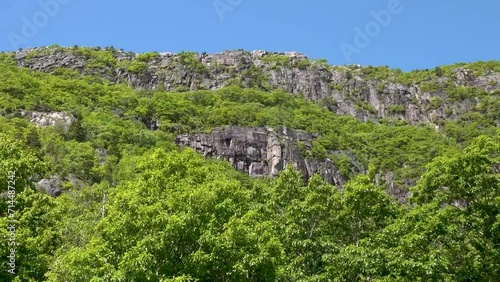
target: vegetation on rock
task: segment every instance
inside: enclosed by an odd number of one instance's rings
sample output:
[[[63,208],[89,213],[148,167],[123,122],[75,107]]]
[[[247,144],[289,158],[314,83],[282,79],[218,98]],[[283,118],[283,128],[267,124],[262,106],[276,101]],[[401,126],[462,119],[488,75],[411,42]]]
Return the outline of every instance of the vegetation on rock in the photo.
[[[383,83],[424,84],[428,91],[442,91],[446,95],[431,97],[428,106],[432,111],[456,110],[451,100],[475,101],[472,111],[452,119],[438,121],[438,130],[430,123],[412,125],[393,117],[372,121],[362,121],[350,115],[338,115],[330,109],[338,104],[333,97],[315,101],[271,87],[266,72],[253,64],[228,86],[217,90],[173,91],[138,89],[87,73],[61,68],[46,73],[18,67],[12,54],[2,53],[0,59],[0,191],[4,194],[1,204],[0,237],[9,238],[8,171],[15,171],[16,270],[13,276],[4,260],[11,252],[8,240],[0,239],[1,281],[420,281],[496,281],[500,279],[500,124],[499,92],[450,82],[457,66],[444,66],[431,70],[406,73],[384,67],[349,67],[349,80],[360,75]],[[310,149],[298,143],[299,153],[334,162],[348,181],[342,188],[330,185],[317,174],[304,182],[300,173],[289,166],[274,179],[249,177],[222,160],[204,158],[190,149],[176,147],[175,140],[179,134],[206,132],[225,125],[285,127],[317,134]],[[160,55],[149,53],[118,61],[115,48],[95,49],[74,47],[72,53],[88,58],[84,69],[98,70],[124,66],[131,73],[143,74]],[[36,126],[27,117],[28,112],[63,112],[75,118],[70,125]],[[34,182],[57,175],[63,183],[63,194],[55,199],[36,190]],[[175,57],[180,67],[202,74],[209,71],[193,53],[185,52]],[[500,72],[497,62],[479,62],[460,66],[476,76]],[[409,202],[402,203],[390,195],[390,188],[412,193]],[[271,54],[266,60],[275,66],[287,67],[289,58]],[[406,105],[395,104],[387,111],[404,116]],[[351,153],[367,173],[354,173]],[[301,59],[297,67],[305,69],[325,62],[311,62]],[[358,107],[370,112],[372,106],[352,95]],[[30,56],[44,56],[45,48]],[[152,131],[151,122],[160,125]]]

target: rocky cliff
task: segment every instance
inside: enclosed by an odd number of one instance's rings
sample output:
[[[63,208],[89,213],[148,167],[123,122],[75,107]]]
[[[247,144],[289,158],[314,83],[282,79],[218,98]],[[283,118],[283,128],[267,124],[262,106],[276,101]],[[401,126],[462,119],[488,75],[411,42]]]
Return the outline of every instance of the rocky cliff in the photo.
[[[281,89],[323,103],[331,110],[341,115],[348,114],[365,121],[393,118],[407,121],[413,125],[421,122],[438,124],[441,119],[454,119],[475,108],[480,101],[476,97],[456,97],[463,87],[472,88],[485,93],[492,93],[500,89],[500,73],[492,70],[480,73],[474,72],[462,67],[455,67],[447,72],[437,69],[433,72],[426,71],[407,73],[380,68],[353,66],[331,66],[322,61],[309,60],[304,54],[294,52],[282,53],[259,51],[229,51],[213,54],[178,53],[158,53],[134,54],[109,48],[105,50],[73,47],[73,48],[49,47],[19,51],[14,55],[19,66],[46,72],[55,72],[62,68],[74,70],[82,74],[97,75],[115,83],[126,83],[139,90],[159,89],[171,91],[185,91],[201,89],[212,90],[235,84],[245,87],[255,87],[263,89]]]
[[[441,121],[463,119],[471,112],[482,114],[496,105],[500,94],[500,69],[481,65],[475,69],[465,64],[405,73],[385,67],[332,66],[323,61],[310,60],[302,54],[294,52],[282,53],[259,51],[228,51],[216,54],[174,53],[156,53],[136,54],[115,49],[47,47],[23,50],[13,54],[18,66],[48,73],[76,75],[80,74],[100,77],[113,83],[125,83],[140,91],[159,90],[182,92],[202,89],[215,90],[231,85],[257,88],[265,90],[278,89],[308,98],[321,104],[337,114],[353,116],[363,121],[400,120],[413,124],[428,123],[439,129]],[[330,159],[320,160],[312,158],[307,154],[316,135],[311,132],[304,132],[282,127],[276,129],[261,127],[254,128],[229,126],[204,134],[181,135],[177,137],[177,144],[190,147],[206,156],[227,160],[237,169],[255,177],[274,176],[289,164],[302,172],[306,179],[317,172],[329,183],[342,186],[347,179],[346,174],[366,173],[366,168],[359,164],[350,152],[328,151],[328,156],[342,155],[344,160],[348,159],[350,171],[339,169]],[[66,129],[71,123],[72,117],[65,113],[23,112],[31,121],[39,126],[62,124]],[[375,181],[387,184],[387,190],[401,201],[406,200],[407,190],[395,184],[393,172],[385,172],[375,177]],[[151,119],[143,122],[151,129],[158,130],[158,120]],[[500,118],[492,117],[493,123],[500,128]],[[405,187],[413,185],[410,181]]]
[[[233,126],[223,128],[219,128],[208,134],[179,135],[176,141],[177,145],[188,146],[201,153],[206,157],[212,157],[229,161],[236,169],[255,177],[275,176],[288,165],[292,165],[296,169],[302,172],[306,180],[314,174],[319,174],[329,183],[339,186],[343,185],[346,179],[330,159],[322,160],[307,157],[306,152],[311,148],[315,135],[302,131],[295,131],[282,126],[275,130],[268,128],[248,128]],[[351,162],[356,169],[356,173],[363,172],[363,168],[356,162],[352,155]]]

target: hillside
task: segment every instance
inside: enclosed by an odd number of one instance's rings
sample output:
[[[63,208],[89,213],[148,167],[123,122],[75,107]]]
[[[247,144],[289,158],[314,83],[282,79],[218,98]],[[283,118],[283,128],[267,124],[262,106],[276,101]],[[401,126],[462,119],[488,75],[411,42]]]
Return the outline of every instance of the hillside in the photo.
[[[280,89],[288,93],[299,94],[308,99],[325,104],[330,110],[340,115],[347,114],[364,121],[371,121],[384,118],[393,118],[408,121],[411,125],[422,122],[438,124],[444,120],[457,120],[470,111],[485,111],[481,105],[485,96],[495,97],[500,89],[500,66],[498,62],[482,62],[444,66],[431,70],[420,70],[407,73],[386,67],[332,66],[321,60],[309,60],[304,54],[293,52],[283,53],[260,51],[228,51],[216,54],[200,54],[185,52],[179,54],[154,52],[143,54],[128,53],[111,48],[80,48],[75,46],[71,48],[51,47],[25,50],[15,54],[15,58],[19,66],[35,70],[52,73],[62,68],[73,70],[85,75],[97,75],[115,83],[124,83],[138,90],[157,90],[181,92],[199,90],[216,90],[232,85],[263,90]]]
[[[2,258],[15,254],[15,276],[9,273],[13,266],[3,262],[1,277],[6,281],[248,281],[498,280],[500,255],[500,61],[459,64],[409,72],[383,67],[333,66],[322,60],[311,60],[299,53],[228,51],[219,54],[157,53],[136,54],[113,48],[93,48],[52,46],[0,54],[0,159],[2,191],[2,236],[15,239],[1,241]],[[10,241],[17,246],[12,253]]]

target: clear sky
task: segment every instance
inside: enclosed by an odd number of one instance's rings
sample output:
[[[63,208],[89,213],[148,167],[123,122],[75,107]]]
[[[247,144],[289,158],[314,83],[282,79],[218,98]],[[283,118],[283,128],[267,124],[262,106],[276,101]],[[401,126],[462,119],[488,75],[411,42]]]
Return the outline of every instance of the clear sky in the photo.
[[[145,0],[141,1],[79,0],[2,0],[0,12],[0,51],[7,51],[28,47],[57,44],[63,46],[110,46],[136,52],[158,51],[163,52],[195,51],[200,52],[218,52],[235,49],[279,51],[299,51],[314,59],[325,58],[332,64],[386,65],[404,70],[432,68],[438,65],[481,60],[500,60],[500,0],[473,1],[457,0],[453,1],[425,0],[313,0],[309,1],[279,0]]]

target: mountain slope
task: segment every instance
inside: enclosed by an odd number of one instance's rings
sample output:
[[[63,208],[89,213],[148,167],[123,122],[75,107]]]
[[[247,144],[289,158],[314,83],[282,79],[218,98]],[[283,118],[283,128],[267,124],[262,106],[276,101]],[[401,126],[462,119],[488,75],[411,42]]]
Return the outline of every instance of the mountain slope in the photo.
[[[436,69],[406,73],[385,67],[331,66],[322,61],[312,61],[298,53],[271,53],[263,51],[229,51],[217,54],[199,54],[184,52],[179,54],[159,53],[133,54],[111,48],[63,48],[55,46],[21,51],[13,54],[17,66],[70,78],[82,75],[101,78],[118,85],[129,85],[141,93],[156,93],[137,100],[141,111],[132,113],[130,107],[113,108],[116,113],[129,112],[129,116],[144,123],[150,129],[159,129],[179,134],[202,131],[209,132],[216,127],[228,125],[251,126],[286,126],[293,130],[305,130],[318,136],[306,140],[306,147],[301,153],[296,145],[299,140],[292,142],[295,157],[290,160],[279,154],[277,171],[283,170],[289,162],[308,177],[315,173],[321,174],[331,183],[342,184],[350,176],[367,171],[370,164],[375,168],[376,182],[386,183],[391,194],[405,201],[409,187],[415,184],[423,165],[443,149],[424,151],[426,147],[418,145],[419,134],[412,129],[401,135],[384,132],[380,136],[386,139],[374,141],[375,129],[364,129],[372,136],[353,146],[355,141],[338,141],[351,138],[344,128],[340,134],[333,126],[339,122],[321,126],[330,117],[299,113],[289,116],[292,111],[302,112],[299,106],[286,105],[282,102],[270,103],[260,94],[238,94],[233,97],[226,94],[229,86],[258,89],[262,91],[281,90],[303,97],[338,115],[352,116],[362,121],[393,125],[432,125],[436,130],[460,144],[482,134],[494,135],[500,124],[500,63],[491,61],[440,67]],[[252,144],[236,148],[228,141],[226,146],[219,146],[219,151],[210,154],[230,161],[234,167],[255,176],[262,175],[250,169],[251,165],[269,170],[266,164],[274,162],[265,145],[258,145],[262,157],[250,156],[247,151],[257,149]],[[207,141],[201,145],[183,142],[198,150],[218,147],[213,141]],[[399,152],[390,151],[381,153],[387,145],[401,147]],[[34,106],[44,111],[54,110],[54,104]],[[178,95],[163,95],[162,91],[183,92]],[[372,142],[369,154],[362,143]],[[227,140],[236,140],[234,136],[225,136]],[[212,94],[204,94],[203,90],[210,90]],[[249,134],[253,129],[242,129]],[[232,152],[222,156],[224,150]],[[423,158],[413,157],[418,155],[428,156]],[[69,107],[57,109],[63,112]],[[309,162],[318,163],[310,167]],[[215,113],[218,117],[208,118]],[[215,112],[207,112],[211,107]]]
[[[0,230],[0,254],[10,262],[1,264],[0,281],[369,281],[377,280],[498,281],[500,254],[500,179],[498,62],[480,62],[405,73],[383,67],[329,66],[325,62],[308,60],[302,55],[236,51],[213,54],[133,54],[111,49],[51,47],[0,54],[0,160],[2,192]]]
[[[111,48],[106,49],[49,47],[16,52],[15,57],[19,66],[46,72],[53,72],[61,67],[75,70],[82,74],[98,75],[116,83],[124,82],[138,90],[154,90],[179,91],[207,89],[214,90],[231,85],[258,88],[263,90],[280,89],[293,94],[300,94],[314,101],[321,101],[337,114],[348,114],[365,121],[386,118],[402,119],[413,124],[421,122],[438,124],[443,120],[457,120],[467,113],[474,112],[485,112],[486,105],[493,100],[497,101],[500,89],[500,63],[493,61],[439,67],[433,70],[424,70],[405,73],[385,67],[331,66],[323,61],[314,61],[299,53],[274,53],[262,51],[228,51],[216,54],[198,54],[186,52],[178,54],[168,53],[153,53],[140,54],[128,53]]]

